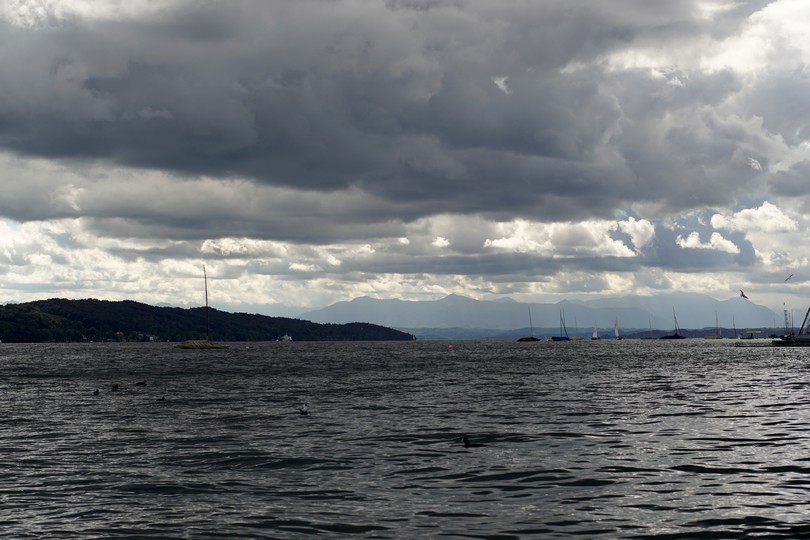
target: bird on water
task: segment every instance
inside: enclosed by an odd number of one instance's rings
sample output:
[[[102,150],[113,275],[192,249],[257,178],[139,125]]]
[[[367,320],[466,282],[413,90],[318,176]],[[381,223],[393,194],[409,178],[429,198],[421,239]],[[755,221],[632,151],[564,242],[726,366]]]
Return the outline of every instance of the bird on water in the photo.
[[[302,415],[308,415],[308,404],[304,403],[299,409],[299,414]]]
[[[462,437],[462,441],[464,445],[465,448],[476,447],[481,447],[485,445],[478,443],[471,443],[468,437],[466,435]]]

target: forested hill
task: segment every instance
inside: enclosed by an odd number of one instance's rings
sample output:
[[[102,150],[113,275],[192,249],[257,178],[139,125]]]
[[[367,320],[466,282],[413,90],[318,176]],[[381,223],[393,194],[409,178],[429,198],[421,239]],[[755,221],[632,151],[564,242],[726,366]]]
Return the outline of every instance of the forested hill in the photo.
[[[157,307],[132,301],[120,301],[52,299],[0,306],[0,342],[63,342],[123,340],[128,341],[179,341],[205,338],[205,308],[179,308]],[[241,313],[231,313],[209,309],[209,332],[211,341],[273,341],[286,334],[296,341],[359,341],[412,340],[412,335],[381,326],[365,323],[335,324],[320,324],[302,320]]]

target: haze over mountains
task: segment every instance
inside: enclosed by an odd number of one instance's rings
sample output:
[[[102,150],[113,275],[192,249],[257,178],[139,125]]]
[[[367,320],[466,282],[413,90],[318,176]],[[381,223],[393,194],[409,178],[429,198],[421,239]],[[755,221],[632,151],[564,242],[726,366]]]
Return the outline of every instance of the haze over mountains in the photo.
[[[674,329],[673,308],[680,328],[713,328],[718,324],[726,328],[780,328],[784,326],[784,315],[740,297],[719,301],[709,296],[695,293],[673,293],[654,297],[633,296],[585,301],[562,301],[558,303],[523,303],[508,299],[493,301],[482,301],[454,294],[435,301],[382,300],[365,297],[298,314],[299,318],[322,323],[369,322],[394,328],[469,328],[505,330],[529,327],[529,311],[534,329],[559,327],[561,312],[569,330],[576,328],[612,328],[615,318],[619,319],[620,328],[629,329]],[[791,311],[797,326],[801,324],[806,306],[797,306]]]

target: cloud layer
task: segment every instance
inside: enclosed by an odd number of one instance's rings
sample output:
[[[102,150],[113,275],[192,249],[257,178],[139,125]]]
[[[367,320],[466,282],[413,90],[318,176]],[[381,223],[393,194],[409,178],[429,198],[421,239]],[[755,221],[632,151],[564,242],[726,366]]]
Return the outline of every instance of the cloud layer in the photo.
[[[0,302],[50,296],[127,298],[174,303],[193,294],[187,281],[203,261],[212,268],[222,300],[231,306],[279,302],[309,306],[364,295],[421,299],[455,292],[480,297],[506,295],[528,299],[633,293],[679,288],[726,296],[741,285],[777,304],[804,290],[808,251],[799,240],[806,229],[810,42],[810,6],[800,0],[647,2],[643,0],[521,1],[367,0],[268,2],[262,0],[131,2],[53,2],[10,1],[0,7],[0,157],[1,177]],[[796,273],[788,288],[778,276]]]

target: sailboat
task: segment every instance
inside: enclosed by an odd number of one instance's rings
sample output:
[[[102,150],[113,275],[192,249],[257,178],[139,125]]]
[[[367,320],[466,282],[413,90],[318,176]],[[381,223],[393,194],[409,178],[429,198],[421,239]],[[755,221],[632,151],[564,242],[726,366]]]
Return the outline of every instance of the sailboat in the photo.
[[[598,328],[596,327],[595,326],[592,334],[591,339],[592,340],[599,340],[601,339],[598,334]]]
[[[527,342],[542,341],[534,335],[533,325],[531,315],[531,310],[529,306],[528,310],[530,326],[531,336],[522,337],[517,340],[519,342]]]
[[[614,321],[614,336],[616,340],[621,340],[624,339],[620,336],[619,331],[618,318],[616,317]]]
[[[205,289],[205,340],[188,340],[174,346],[175,348],[186,349],[227,349],[229,346],[219,343],[209,341],[209,310],[208,299],[207,276],[204,264],[203,266]]]
[[[663,336],[658,339],[683,339],[686,337],[679,334],[679,330],[674,308],[673,309],[673,314],[675,326],[675,329],[673,334]]]
[[[560,314],[560,336],[552,336],[550,339],[553,341],[571,341],[571,339],[568,335],[566,327],[565,326],[564,313],[561,309]]]
[[[717,333],[714,335],[704,336],[704,339],[722,339],[722,330],[719,326],[718,317],[717,313],[715,310],[716,325],[716,329]]]
[[[810,346],[810,307],[805,315],[805,317],[798,334],[791,333],[780,338],[772,340],[772,345],[777,346]]]

